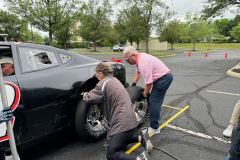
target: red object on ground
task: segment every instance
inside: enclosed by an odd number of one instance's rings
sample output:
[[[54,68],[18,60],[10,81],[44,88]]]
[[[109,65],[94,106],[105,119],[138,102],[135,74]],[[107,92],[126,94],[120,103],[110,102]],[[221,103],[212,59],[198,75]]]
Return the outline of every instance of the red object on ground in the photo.
[[[122,60],[120,59],[115,59],[113,56],[112,58],[112,62],[115,62],[122,63]]]
[[[225,59],[229,58],[228,57],[228,53],[226,52],[224,56]]]
[[[205,51],[205,58],[208,58],[208,51]]]
[[[190,57],[191,56],[191,52],[189,50],[188,56]]]

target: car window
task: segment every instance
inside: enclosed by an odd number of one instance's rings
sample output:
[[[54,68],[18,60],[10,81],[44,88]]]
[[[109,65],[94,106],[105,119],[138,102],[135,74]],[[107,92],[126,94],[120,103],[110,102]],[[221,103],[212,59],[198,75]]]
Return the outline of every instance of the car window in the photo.
[[[67,63],[68,62],[72,59],[72,57],[68,55],[59,53],[60,58],[63,64]]]
[[[15,74],[14,63],[13,59],[12,54],[11,46],[7,45],[2,45],[4,46],[0,46],[0,65],[2,70],[2,74],[5,78],[5,76],[10,76]]]
[[[27,72],[44,69],[50,68],[58,65],[58,63],[55,55],[54,52],[52,52],[44,50],[33,48],[23,47],[19,47],[20,58],[21,60],[21,64],[23,72]]]

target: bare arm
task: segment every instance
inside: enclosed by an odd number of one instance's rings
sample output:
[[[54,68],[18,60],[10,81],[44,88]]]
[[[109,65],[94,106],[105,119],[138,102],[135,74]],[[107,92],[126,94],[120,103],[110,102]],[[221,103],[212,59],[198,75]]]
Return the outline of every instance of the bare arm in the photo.
[[[152,83],[148,84],[146,84],[144,88],[144,91],[143,96],[146,97],[147,97],[151,89],[152,85]]]
[[[140,78],[140,73],[138,72],[136,72],[133,79],[133,82],[137,84]]]

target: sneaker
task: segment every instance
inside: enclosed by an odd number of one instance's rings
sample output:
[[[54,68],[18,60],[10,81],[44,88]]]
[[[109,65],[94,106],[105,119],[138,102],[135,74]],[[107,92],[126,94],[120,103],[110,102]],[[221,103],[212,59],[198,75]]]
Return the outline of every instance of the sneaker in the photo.
[[[137,156],[138,159],[143,160],[148,160],[148,155],[144,152],[141,153],[141,154]]]
[[[224,160],[230,160],[229,157],[230,156],[226,156],[225,158],[224,156]]]
[[[223,134],[224,136],[229,138],[230,137],[232,136],[232,132],[234,127],[233,125],[229,125],[223,132]]]
[[[155,134],[159,134],[160,132],[160,128],[156,129],[151,128],[153,127],[148,127],[148,133],[150,137],[154,135]]]
[[[147,127],[146,129],[142,129],[141,132],[140,136],[138,138],[139,142],[141,142],[141,145],[145,148],[148,153],[152,151],[153,149],[153,145],[150,139],[149,134],[147,131]]]
[[[224,157],[224,160],[228,160],[228,157]]]

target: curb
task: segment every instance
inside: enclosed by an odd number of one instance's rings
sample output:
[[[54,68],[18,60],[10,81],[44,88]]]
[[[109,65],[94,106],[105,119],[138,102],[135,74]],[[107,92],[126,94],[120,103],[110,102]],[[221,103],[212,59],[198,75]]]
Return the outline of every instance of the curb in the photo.
[[[233,77],[240,79],[240,63],[237,64],[237,65],[227,71],[226,74]]]

